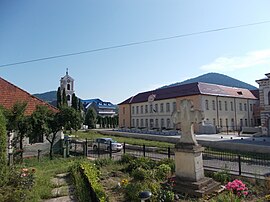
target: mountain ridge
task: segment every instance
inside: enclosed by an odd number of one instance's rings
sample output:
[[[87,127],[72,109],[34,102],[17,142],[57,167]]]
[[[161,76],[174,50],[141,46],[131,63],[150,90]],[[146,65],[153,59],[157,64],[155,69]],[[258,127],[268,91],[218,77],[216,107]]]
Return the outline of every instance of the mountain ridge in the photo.
[[[208,83],[233,87],[243,88],[251,90],[258,90],[258,88],[252,85],[239,80],[228,76],[223,74],[211,72],[212,73],[207,73],[190,79],[184,80],[185,81],[175,83],[161,87],[162,88],[164,88],[176,86],[186,84],[199,82]]]

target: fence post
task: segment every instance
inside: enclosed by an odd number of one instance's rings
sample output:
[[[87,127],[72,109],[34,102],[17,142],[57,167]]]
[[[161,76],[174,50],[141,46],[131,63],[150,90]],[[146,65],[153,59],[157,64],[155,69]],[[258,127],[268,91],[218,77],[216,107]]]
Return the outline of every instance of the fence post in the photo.
[[[38,150],[38,162],[40,162],[40,156],[41,150]]]
[[[123,152],[125,155],[126,151],[126,146],[124,141],[123,148]]]
[[[110,140],[110,158],[112,158],[112,142]]]
[[[88,152],[88,142],[86,137],[85,142],[85,155],[87,158]]]
[[[239,172],[239,176],[241,176],[241,157],[242,156],[238,155],[238,162]]]
[[[145,158],[146,154],[145,149],[145,145],[143,145],[143,155]]]
[[[100,142],[98,142],[98,159],[100,156]]]
[[[170,152],[171,154],[170,149],[170,145],[168,148],[168,156],[169,160],[171,156]]]

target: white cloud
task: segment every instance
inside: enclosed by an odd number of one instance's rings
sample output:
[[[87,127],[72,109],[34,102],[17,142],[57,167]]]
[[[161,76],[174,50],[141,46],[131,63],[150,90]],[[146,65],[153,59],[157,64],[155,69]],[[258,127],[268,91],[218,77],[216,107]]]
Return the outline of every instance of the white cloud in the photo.
[[[224,72],[233,71],[239,69],[249,68],[250,67],[254,67],[258,65],[263,65],[267,64],[270,65],[270,49],[265,49],[267,50],[261,50],[257,51],[249,52],[242,56],[232,57],[220,57],[214,60],[212,63],[201,66],[200,69],[208,71],[226,71]]]

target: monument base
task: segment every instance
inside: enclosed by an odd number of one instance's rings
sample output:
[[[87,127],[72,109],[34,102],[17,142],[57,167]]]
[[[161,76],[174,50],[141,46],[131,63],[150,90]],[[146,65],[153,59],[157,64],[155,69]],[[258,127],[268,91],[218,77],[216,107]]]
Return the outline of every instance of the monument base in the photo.
[[[201,197],[205,195],[209,194],[216,190],[220,184],[214,181],[213,179],[205,177],[204,174],[202,155],[204,149],[201,145],[190,143],[186,143],[180,142],[176,144],[175,149],[176,183],[175,189],[177,192],[186,193],[192,196]]]
[[[174,191],[180,193],[184,193],[194,197],[203,197],[210,194],[219,189],[220,183],[219,183],[215,181],[211,178],[204,177],[197,181],[193,181],[183,180],[182,178],[176,177],[176,186],[174,187]]]

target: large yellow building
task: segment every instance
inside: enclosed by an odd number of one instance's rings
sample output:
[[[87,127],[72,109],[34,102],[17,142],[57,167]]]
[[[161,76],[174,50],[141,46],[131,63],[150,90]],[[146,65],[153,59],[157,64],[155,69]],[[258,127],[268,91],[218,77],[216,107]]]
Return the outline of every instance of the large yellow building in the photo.
[[[250,90],[213,84],[197,82],[197,83],[186,84],[177,86],[158,89],[151,91],[143,92],[131,97],[119,104],[119,127],[130,128],[165,129],[178,129],[182,126],[174,125],[171,116],[174,111],[180,109],[180,101],[184,99],[188,99],[193,101],[194,108],[204,111],[205,119],[205,123],[211,124],[224,130],[237,130],[242,127],[250,127],[258,124],[254,118],[254,107],[258,100]]]

